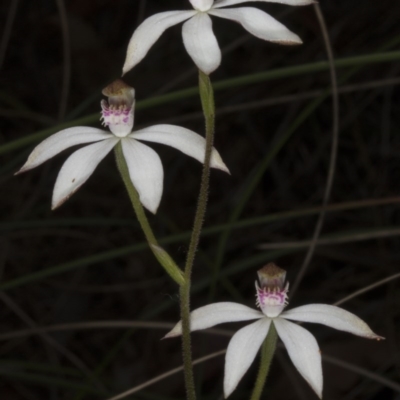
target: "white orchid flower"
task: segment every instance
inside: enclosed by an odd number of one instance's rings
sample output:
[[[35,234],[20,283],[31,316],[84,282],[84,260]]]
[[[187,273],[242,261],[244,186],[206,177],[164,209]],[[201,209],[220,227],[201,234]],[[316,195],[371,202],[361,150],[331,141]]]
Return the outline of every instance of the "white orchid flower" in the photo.
[[[59,207],[83,185],[92,174],[97,166],[110,151],[120,142],[129,171],[130,178],[139,195],[143,206],[153,213],[157,211],[163,191],[163,169],[160,158],[154,150],[140,142],[143,141],[160,143],[173,147],[203,163],[205,152],[205,139],[196,133],[185,128],[173,125],[156,125],[132,132],[134,120],[135,90],[118,79],[102,91],[108,98],[109,102],[101,101],[103,124],[109,127],[111,133],[100,129],[89,127],[75,127],[62,130],[46,139],[33,150],[28,159],[17,174],[33,169],[64,150],[76,145],[96,142],[75,151],[66,161],[59,172],[54,188],[52,202],[52,209]],[[213,147],[210,166],[229,173],[228,169],[217,152]]]
[[[194,0],[189,0],[195,10],[187,11],[169,11],[156,14],[146,19],[135,31],[128,45],[127,54],[123,70],[124,75],[145,57],[149,50],[166,29],[184,21],[182,32],[184,46],[198,68],[208,75],[218,68],[221,62],[221,51],[212,29],[212,23],[210,15],[235,21],[240,24],[251,34],[261,39],[286,45],[301,44],[301,39],[279,22],[266,13],[258,9],[250,7],[223,9],[220,8],[253,1],[259,1],[285,4],[295,6],[314,4],[315,0]]]
[[[270,263],[258,271],[261,288],[256,281],[257,303],[261,311],[256,310],[240,304],[231,302],[223,302],[211,304],[194,310],[191,314],[191,331],[209,328],[221,323],[253,320],[257,321],[241,329],[234,334],[228,345],[225,362],[224,389],[225,399],[234,391],[239,382],[254,360],[258,351],[265,339],[272,323],[275,327],[280,338],[284,344],[294,365],[318,396],[322,398],[323,381],[320,351],[316,340],[312,334],[302,327],[287,320],[318,323],[370,339],[379,340],[383,339],[372,331],[367,324],[355,315],[338,307],[324,304],[310,304],[282,312],[287,304],[288,292],[288,284],[284,286],[286,271],[279,268],[274,264]],[[179,323],[164,337],[168,338],[181,335],[183,326]]]

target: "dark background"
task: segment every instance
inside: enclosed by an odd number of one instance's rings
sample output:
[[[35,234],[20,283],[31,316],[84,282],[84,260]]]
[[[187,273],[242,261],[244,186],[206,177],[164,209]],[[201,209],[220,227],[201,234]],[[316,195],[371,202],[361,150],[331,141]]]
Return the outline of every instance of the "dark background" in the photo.
[[[71,0],[64,3],[47,0],[3,0],[0,7],[0,29],[2,36],[0,83],[1,220],[0,259],[0,391],[2,400],[27,399],[106,399],[180,365],[180,340],[160,341],[167,329],[148,327],[133,330],[115,325],[117,321],[175,322],[179,319],[178,290],[148,252],[111,154],[102,162],[88,182],[60,209],[50,211],[51,192],[66,153],[23,175],[13,176],[38,140],[11,148],[3,146],[51,127],[55,133],[61,121],[72,121],[98,112],[102,88],[119,76],[130,36],[144,18],[158,12],[190,7],[188,2],[175,0]],[[230,231],[224,248],[219,241],[227,231],[225,226],[202,238],[193,276],[193,308],[215,301],[237,301],[254,307],[254,283],[257,269],[272,260],[288,271],[288,280],[294,283],[316,225],[327,177],[332,140],[332,100],[329,96],[310,111],[311,106],[332,83],[326,69],[216,91],[217,118],[215,143],[232,175],[212,170],[209,207],[204,227],[209,228],[226,224],[241,202],[258,170],[259,178],[238,219],[251,222]],[[289,306],[318,302],[332,304],[354,292],[399,272],[400,91],[399,55],[388,61],[337,68],[340,90],[340,137],[333,189],[321,237],[305,276]],[[373,342],[320,326],[306,325],[316,335],[323,354],[348,364],[340,366],[324,361],[324,399],[399,399],[398,385],[400,372],[398,281],[394,280],[349,300],[343,307],[365,319],[375,332],[386,337],[386,342]],[[214,29],[224,53],[222,65],[212,76],[213,82],[245,75],[327,60],[323,37],[314,8],[255,3],[251,4],[270,13],[303,38],[303,46],[281,47],[255,39],[231,21],[213,18]],[[400,4],[396,1],[337,0],[320,2],[336,59],[398,51],[400,40]],[[192,225],[202,165],[170,148],[154,145],[165,166],[165,187],[159,213],[149,219],[157,235],[179,264],[183,266],[188,244],[187,233]],[[124,78],[135,88],[138,101],[197,85],[197,73],[183,47],[180,25],[166,31],[142,62]],[[194,96],[136,111],[136,127],[164,122],[175,123],[204,134],[199,97]],[[263,398],[286,399],[316,398],[292,365],[282,348],[274,360]],[[221,356],[195,368],[198,389],[204,399],[222,398],[223,360]],[[183,375],[179,373],[130,397],[159,400],[184,398]],[[217,333],[194,333],[193,350],[195,359],[226,347],[229,339]],[[257,370],[257,359],[231,398],[248,398]],[[66,330],[17,336],[20,330],[63,324]],[[260,250],[260,244],[293,243],[284,249]],[[86,322],[108,321],[105,326],[87,330]],[[293,132],[279,152],[271,153],[282,138]],[[63,39],[62,18],[68,21],[67,48]],[[101,127],[97,118],[90,119],[83,124]],[[70,64],[70,82],[64,78]],[[234,331],[240,325],[220,327]],[[9,22],[16,5],[14,23]],[[260,171],[269,156],[272,161]]]

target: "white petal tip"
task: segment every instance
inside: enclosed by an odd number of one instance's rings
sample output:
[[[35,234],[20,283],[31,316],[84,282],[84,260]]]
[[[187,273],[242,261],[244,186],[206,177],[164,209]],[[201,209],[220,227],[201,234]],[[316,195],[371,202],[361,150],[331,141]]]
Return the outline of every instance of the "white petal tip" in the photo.
[[[51,205],[51,210],[53,211],[60,207],[65,201],[67,201],[70,196],[67,196],[69,197],[60,200],[56,202],[53,201]]]
[[[312,383],[308,381],[308,383],[312,389],[318,397],[318,398],[322,400],[323,397],[322,388],[316,387],[315,386],[311,384]]]
[[[14,176],[16,176],[23,173],[28,171],[36,167],[34,166],[32,167],[30,162],[29,161],[28,163],[29,159],[18,171],[14,173]]]
[[[214,168],[220,169],[220,170],[225,172],[229,174],[230,175],[231,175],[230,171],[226,165],[222,160],[223,159],[219,159],[217,164]]]
[[[27,169],[23,167],[21,169],[14,173],[14,176],[16,176],[26,171],[27,171]]]
[[[123,76],[136,66],[140,60],[135,62],[134,58],[132,56],[128,48],[128,53],[125,59],[122,69],[122,76]]]
[[[170,332],[164,336],[161,340],[167,339],[170,338],[178,337],[179,335],[179,334],[171,332]]]
[[[121,75],[122,77],[133,68],[126,64],[124,64],[122,71],[122,75]]]
[[[233,392],[236,388],[235,386],[234,388],[232,388],[228,390],[229,389],[224,389],[224,399],[227,399]]]
[[[157,213],[159,205],[158,205],[154,207],[155,206],[150,206],[146,204],[145,203],[147,202],[142,202],[143,206],[150,212],[154,215]]]
[[[181,335],[182,333],[182,328],[181,321],[179,321],[173,328],[173,329],[168,332],[162,339],[167,339],[177,337]]]
[[[288,46],[299,45],[303,44],[303,42],[298,36],[298,38],[290,40],[274,40],[271,42],[281,45]]]
[[[224,388],[224,399],[226,399],[233,393],[237,386],[237,383],[234,387],[226,388]]]
[[[66,202],[82,185],[81,185],[77,187],[72,191],[65,196],[61,198],[54,199],[54,198],[52,199],[51,210],[53,211],[58,208]]]
[[[172,338],[180,336],[182,332],[181,333],[180,323],[178,323],[177,326],[176,326],[162,338],[162,340],[165,339]]]
[[[230,175],[231,175],[230,171],[226,165],[224,164],[221,165],[217,167],[214,167],[218,169],[219,169],[224,172],[225,172]]]
[[[225,172],[231,175],[231,174],[228,168],[224,162],[223,161],[219,153],[214,149],[213,152],[211,162],[211,167]]]
[[[135,59],[132,54],[129,53],[129,49],[128,52],[122,68],[122,76],[124,75],[133,69],[141,60],[135,60]]]

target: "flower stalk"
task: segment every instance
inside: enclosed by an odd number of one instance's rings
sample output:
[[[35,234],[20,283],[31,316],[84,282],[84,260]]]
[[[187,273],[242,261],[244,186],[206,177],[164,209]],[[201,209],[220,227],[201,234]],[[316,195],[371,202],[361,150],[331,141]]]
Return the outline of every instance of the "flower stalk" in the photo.
[[[184,283],[184,278],[182,270],[178,267],[171,257],[158,243],[149,223],[142,205],[137,191],[131,181],[127,164],[123,154],[121,142],[119,142],[115,147],[115,153],[117,165],[138,220],[147,240],[151,250],[158,261],[169,275],[178,285],[182,286]]]
[[[260,365],[254,388],[250,400],[259,400],[261,396],[265,383],[266,379],[268,375],[272,359],[274,355],[276,347],[278,335],[273,323],[272,322],[270,329],[264,342],[261,349],[261,356]]]
[[[192,270],[206,211],[209,187],[210,165],[214,137],[215,123],[215,107],[213,90],[211,82],[208,75],[199,70],[199,89],[202,107],[205,119],[206,135],[206,145],[204,163],[196,213],[184,271],[184,283],[180,288],[180,302],[182,326],[182,344],[183,358],[185,382],[188,400],[195,400],[196,398],[193,374],[191,347],[190,322],[190,300],[191,278]]]

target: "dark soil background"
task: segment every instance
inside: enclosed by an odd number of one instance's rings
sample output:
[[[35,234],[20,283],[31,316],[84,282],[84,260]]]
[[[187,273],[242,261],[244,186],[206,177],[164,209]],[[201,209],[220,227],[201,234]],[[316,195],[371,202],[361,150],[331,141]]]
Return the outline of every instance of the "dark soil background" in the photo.
[[[62,154],[24,175],[13,176],[38,140],[18,142],[51,127],[55,133],[59,125],[100,112],[101,89],[119,76],[130,36],[143,19],[157,12],[189,8],[189,2],[180,0],[58,0],[2,0],[0,7],[0,183],[1,187],[0,258],[0,400],[84,400],[109,398],[181,365],[180,339],[160,341],[167,329],[161,323],[175,323],[179,318],[178,291],[148,250],[111,154],[105,159],[85,185],[68,202],[54,212],[50,210],[51,195],[56,176],[67,155]],[[193,308],[215,301],[236,301],[255,307],[254,284],[257,269],[271,260],[288,271],[288,280],[294,283],[303,262],[320,212],[329,166],[333,131],[332,97],[320,97],[332,85],[328,69],[216,90],[217,119],[215,144],[232,174],[212,171],[209,206],[193,275]],[[337,67],[340,95],[340,135],[333,187],[319,245],[289,306],[311,303],[332,304],[361,289],[400,272],[400,98],[399,83],[400,5],[399,1],[327,0],[320,1],[336,60],[366,55],[366,62]],[[400,298],[397,277],[350,300],[343,307],[363,318],[386,342],[374,342],[317,325],[306,325],[318,340],[323,356],[325,400],[400,400],[399,306]],[[224,53],[222,65],[211,77],[214,83],[239,76],[326,61],[327,53],[314,7],[292,7],[276,4],[253,3],[257,7],[270,13],[303,38],[303,46],[281,47],[254,38],[232,22],[213,17],[214,29]],[[201,165],[173,149],[154,145],[165,167],[165,187],[160,209],[150,220],[157,236],[181,266],[184,262],[199,188]],[[138,101],[197,85],[197,73],[182,44],[180,25],[167,30],[142,62],[124,78],[135,88]],[[177,123],[204,135],[204,127],[198,95],[136,110],[136,127],[164,122]],[[283,347],[275,358],[263,398],[281,400],[316,398],[289,360]],[[202,399],[221,399],[224,361],[221,355],[194,368],[198,391]],[[133,394],[130,399],[168,400],[185,398],[182,372]],[[222,332],[193,334],[194,359],[226,348],[229,338]],[[248,399],[257,371],[257,359],[231,398]],[[248,194],[237,224],[228,229],[226,224]],[[385,61],[367,62],[385,51],[393,54]],[[140,321],[155,322],[132,329],[128,324]],[[31,329],[61,324],[65,330]],[[273,150],[288,134],[292,133],[279,152]],[[252,193],[247,191],[258,172],[259,179]],[[218,327],[234,332],[241,324]],[[87,324],[94,321],[104,321],[100,327]],[[81,124],[101,127],[97,121]],[[68,32],[63,28],[62,19],[67,20]],[[228,232],[226,246],[220,241]],[[70,65],[70,80],[64,80]],[[317,98],[322,101],[310,111]],[[3,147],[16,141],[15,148]]]

